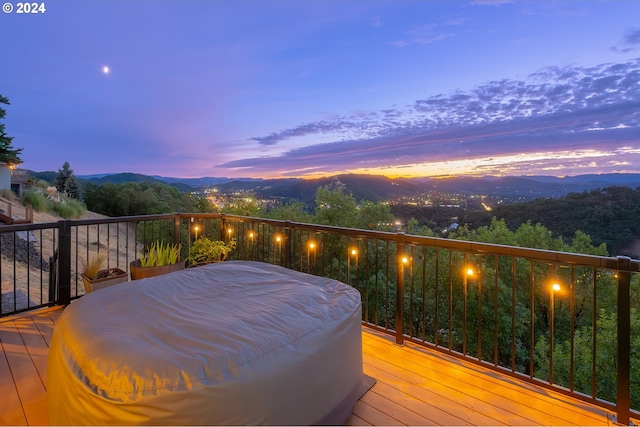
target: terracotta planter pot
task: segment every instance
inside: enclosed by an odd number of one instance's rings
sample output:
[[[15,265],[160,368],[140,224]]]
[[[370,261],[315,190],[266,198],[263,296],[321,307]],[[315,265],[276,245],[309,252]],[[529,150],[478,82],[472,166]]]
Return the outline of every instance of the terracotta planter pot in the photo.
[[[142,267],[140,264],[140,259],[131,262],[129,271],[131,275],[131,279],[134,280],[145,278],[152,277],[177,271],[181,270],[185,268],[185,262],[182,258],[178,263],[164,266],[154,267]]]
[[[98,279],[90,279],[83,274],[82,277],[85,290],[87,294],[107,287],[113,285],[126,282],[128,279],[128,274],[124,271],[118,268],[111,268],[98,271]]]

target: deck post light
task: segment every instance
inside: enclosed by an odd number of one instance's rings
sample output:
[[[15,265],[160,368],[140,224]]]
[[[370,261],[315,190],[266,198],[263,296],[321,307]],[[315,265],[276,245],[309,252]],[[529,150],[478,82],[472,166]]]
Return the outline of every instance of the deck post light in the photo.
[[[561,287],[559,283],[555,282],[551,285],[550,296],[550,336],[549,341],[550,345],[549,362],[549,382],[553,384],[553,359],[554,337],[554,317],[555,309],[554,305],[555,301],[555,293],[561,291]]]
[[[315,266],[316,258],[316,246],[317,246],[316,242],[312,240],[308,242],[307,261],[308,272],[310,273],[311,271],[311,253],[313,253],[313,258],[314,264]]]
[[[358,252],[357,248],[353,247],[349,249],[349,255],[347,258],[347,284],[351,285],[350,284],[351,271],[350,273],[351,266],[351,259],[352,257],[355,261],[355,270],[357,275],[358,261]]]
[[[248,236],[250,244],[250,249],[249,249],[251,252],[252,260],[255,260],[254,251],[254,240],[256,236],[256,233],[253,231],[249,231]]]
[[[475,274],[474,270],[471,266],[467,266],[464,270],[463,277],[463,344],[463,355],[467,356],[466,355],[467,345],[467,333],[466,329],[467,313],[467,298],[468,278],[472,278]]]
[[[397,258],[396,279],[397,282],[396,287],[396,325],[396,344],[401,345],[404,343],[404,300],[405,278],[405,267],[410,264],[410,258],[406,255],[403,254],[405,248],[404,244],[400,244],[398,250],[402,254]]]
[[[281,260],[282,256],[282,236],[278,234],[277,236],[276,234],[275,240],[278,245],[278,259]]]

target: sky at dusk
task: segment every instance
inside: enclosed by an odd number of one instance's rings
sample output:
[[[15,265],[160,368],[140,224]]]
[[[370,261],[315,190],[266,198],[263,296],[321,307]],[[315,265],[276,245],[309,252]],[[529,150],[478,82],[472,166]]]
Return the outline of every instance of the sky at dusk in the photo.
[[[640,173],[640,1],[444,0],[326,0],[44,0],[45,13],[17,14],[17,1],[8,0],[14,11],[0,14],[0,94],[10,99],[3,122],[16,147],[23,147],[23,168],[39,171],[59,170],[66,161],[78,175],[126,172],[178,177],[313,177],[350,172],[393,176],[508,175],[575,175],[591,173]]]

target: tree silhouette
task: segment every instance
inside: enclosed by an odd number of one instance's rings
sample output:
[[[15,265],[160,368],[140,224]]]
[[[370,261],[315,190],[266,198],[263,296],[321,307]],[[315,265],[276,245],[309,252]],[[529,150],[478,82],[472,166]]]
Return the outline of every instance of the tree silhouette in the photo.
[[[8,136],[5,132],[5,125],[0,122],[0,163],[4,163],[12,165],[23,163],[20,157],[23,148],[15,149],[13,148],[12,143],[13,137]],[[0,96],[0,104],[4,104],[9,105],[9,99],[1,95]],[[6,111],[2,108],[0,108],[0,120],[6,116]]]
[[[54,180],[54,184],[56,188],[59,192],[66,193],[70,197],[75,199],[79,199],[80,194],[73,170],[71,169],[69,163],[65,162],[62,168],[58,170]]]

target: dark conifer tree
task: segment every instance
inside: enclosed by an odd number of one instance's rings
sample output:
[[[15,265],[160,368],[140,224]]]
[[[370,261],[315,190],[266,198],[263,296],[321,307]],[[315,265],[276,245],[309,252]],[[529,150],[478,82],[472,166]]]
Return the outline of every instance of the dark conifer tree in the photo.
[[[16,165],[23,162],[20,157],[23,148],[15,149],[13,148],[12,143],[13,137],[8,136],[5,132],[5,125],[0,122],[0,163],[4,163],[12,165]],[[0,104],[4,104],[9,105],[9,100],[0,94]],[[0,108],[0,120],[5,118],[6,112],[3,108]]]
[[[54,184],[56,188],[59,192],[67,194],[70,198],[79,199],[79,189],[75,177],[74,173],[70,166],[68,162],[65,162],[62,168],[58,170],[54,180]]]

